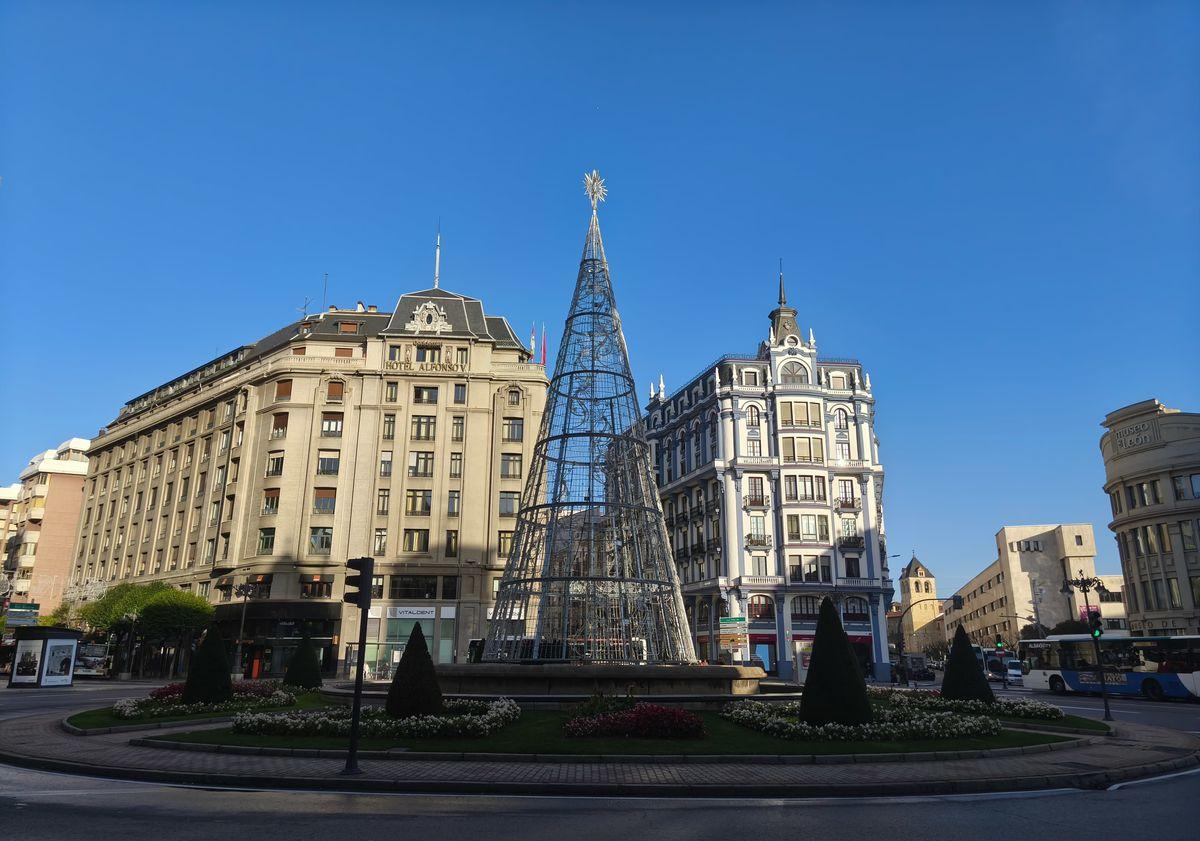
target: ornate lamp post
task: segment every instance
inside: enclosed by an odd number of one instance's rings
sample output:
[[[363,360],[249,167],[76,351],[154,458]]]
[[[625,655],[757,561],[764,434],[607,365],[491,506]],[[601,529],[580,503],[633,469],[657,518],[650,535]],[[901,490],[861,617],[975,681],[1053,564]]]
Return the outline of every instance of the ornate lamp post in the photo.
[[[240,677],[243,673],[243,641],[246,610],[249,598],[257,595],[259,585],[247,582],[236,586],[233,593],[243,600],[237,645],[237,653],[234,671]]]
[[[1062,594],[1069,596],[1073,594],[1073,588],[1080,590],[1084,594],[1085,602],[1085,608],[1090,624],[1091,610],[1090,600],[1088,595],[1093,589],[1099,594],[1108,593],[1107,589],[1099,578],[1092,576],[1086,576],[1081,569],[1075,579],[1064,579],[1061,590]],[[1100,633],[1097,629],[1091,632],[1104,708],[1104,721],[1113,721],[1108,698],[1105,673],[1100,644]]]
[[[124,670],[118,676],[118,680],[128,680],[132,678],[132,667],[134,652],[134,646],[136,623],[139,615],[135,612],[125,613],[123,618],[130,623],[129,638],[126,661]]]

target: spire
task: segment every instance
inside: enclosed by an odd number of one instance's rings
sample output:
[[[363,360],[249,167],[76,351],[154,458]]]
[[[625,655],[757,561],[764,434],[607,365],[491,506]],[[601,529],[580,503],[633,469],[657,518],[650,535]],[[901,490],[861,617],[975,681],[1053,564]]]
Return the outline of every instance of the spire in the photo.
[[[814,333],[812,328],[810,326],[809,335],[809,342],[810,346],[815,346],[815,338]]]
[[[785,290],[782,258],[779,258],[779,294],[778,303],[780,307],[784,307],[787,303]]]
[[[658,384],[660,399],[665,399],[665,387],[663,375],[660,373]]]
[[[439,288],[440,280],[440,220],[439,220],[435,246],[435,270],[434,283],[433,285],[435,289]]]
[[[796,322],[797,311],[787,305],[782,258],[779,258],[779,279],[778,306],[768,314],[772,328],[768,346],[773,347],[784,344],[789,336],[799,337],[799,329]]]

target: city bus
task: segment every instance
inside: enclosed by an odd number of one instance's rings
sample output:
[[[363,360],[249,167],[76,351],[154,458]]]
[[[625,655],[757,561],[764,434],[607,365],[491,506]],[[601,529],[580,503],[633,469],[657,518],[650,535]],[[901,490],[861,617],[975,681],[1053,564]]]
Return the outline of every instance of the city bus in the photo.
[[[1100,652],[1108,691],[1114,695],[1141,695],[1152,700],[1169,698],[1200,699],[1200,636],[1149,636],[1145,637],[1114,637],[1100,640]],[[1061,694],[1072,692],[1098,693],[1100,689],[1094,641],[1088,635],[1060,635],[1041,640],[1024,640],[1019,643],[1020,658],[1026,672],[1024,687],[1051,691]]]

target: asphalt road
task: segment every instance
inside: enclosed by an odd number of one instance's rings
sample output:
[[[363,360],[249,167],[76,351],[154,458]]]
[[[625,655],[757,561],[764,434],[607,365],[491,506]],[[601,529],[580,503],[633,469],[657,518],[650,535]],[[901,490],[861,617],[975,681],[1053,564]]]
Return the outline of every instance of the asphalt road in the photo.
[[[77,681],[73,686],[58,688],[15,689],[0,685],[0,719],[11,717],[15,715],[58,709],[67,709],[92,706],[99,707],[109,705],[125,697],[141,697],[163,682],[98,682]]]
[[[1027,795],[998,795],[868,800],[707,800],[395,795],[219,790],[126,783],[27,771],[0,766],[0,823],[5,837],[33,841],[85,838],[160,841],[166,834],[174,841],[210,841],[214,838],[297,841],[344,836],[360,841],[393,841],[397,838],[526,840],[611,837],[674,839],[786,838],[813,836],[828,841],[860,841],[867,834],[886,834],[890,841],[968,836],[974,841],[1011,841],[1016,838],[1087,836],[1091,840],[1152,838],[1156,841],[1194,841],[1200,814],[1200,774],[1195,773],[1103,791],[1064,791]]]
[[[1200,735],[1200,703],[1188,701],[1153,701],[1135,697],[1131,698],[1110,699],[1110,707],[1114,720],[1176,729]],[[1063,709],[1065,713],[1099,719],[1103,718],[1103,702],[1101,698],[1089,695],[1071,694],[1060,696],[1051,693],[1017,689],[1004,690],[994,684],[993,689],[998,697],[1015,698],[1030,698],[1051,703]]]

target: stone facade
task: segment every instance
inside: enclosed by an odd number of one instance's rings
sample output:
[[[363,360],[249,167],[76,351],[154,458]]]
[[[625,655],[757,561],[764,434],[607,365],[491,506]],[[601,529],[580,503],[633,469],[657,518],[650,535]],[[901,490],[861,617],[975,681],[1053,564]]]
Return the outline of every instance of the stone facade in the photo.
[[[904,638],[904,651],[910,653],[923,653],[935,643],[944,640],[944,629],[937,621],[941,613],[941,605],[937,597],[936,579],[930,570],[914,556],[901,572],[897,582],[901,598],[900,603],[902,615],[897,633],[902,633]]]
[[[1010,646],[1015,646],[1021,627],[1037,620],[1048,629],[1065,620],[1079,620],[1085,603],[1083,595],[1077,591],[1068,597],[1060,592],[1064,578],[1095,575],[1095,546],[1092,526],[1088,524],[1062,524],[1058,525],[1004,526],[996,535],[998,557],[945,602],[945,633],[950,640],[959,625],[963,625],[974,643],[991,644],[997,635]],[[963,598],[963,607],[957,611],[953,606],[954,595]]]
[[[416,622],[421,623],[437,662],[465,661],[469,640],[483,636],[545,400],[546,376],[503,319],[485,315],[480,301],[436,288],[402,296],[394,314],[361,305],[307,317],[130,402],[94,441],[75,553],[72,596],[93,599],[114,583],[160,580],[210,599],[228,636],[236,637],[245,607],[246,671],[251,675],[280,674],[304,630],[317,641],[327,673],[353,656],[349,644],[357,641],[357,608],[341,603],[346,559],[371,554],[377,559],[366,656],[373,677],[386,677]],[[243,582],[258,585],[244,606],[232,591]]]
[[[1106,475],[1104,490],[1109,494],[1113,517],[1108,527],[1115,535],[1125,583],[1125,605],[1132,634],[1200,634],[1200,413],[1188,413],[1167,407],[1153,398],[1115,411],[1105,417],[1100,444]]]
[[[770,313],[770,333],[756,354],[723,356],[670,396],[660,382],[646,408],[646,419],[663,507],[698,656],[702,661],[743,663],[759,659],[770,673],[803,679],[821,598],[832,596],[864,668],[884,680],[890,675],[885,616],[894,589],[887,573],[882,501],[883,475],[874,428],[874,398],[870,381],[857,360],[819,358],[812,330],[805,341],[785,297],[781,277],[779,306]],[[722,635],[722,618],[745,618],[746,636]]]

